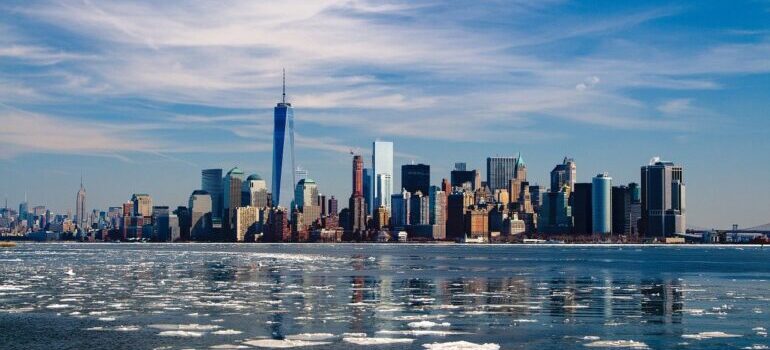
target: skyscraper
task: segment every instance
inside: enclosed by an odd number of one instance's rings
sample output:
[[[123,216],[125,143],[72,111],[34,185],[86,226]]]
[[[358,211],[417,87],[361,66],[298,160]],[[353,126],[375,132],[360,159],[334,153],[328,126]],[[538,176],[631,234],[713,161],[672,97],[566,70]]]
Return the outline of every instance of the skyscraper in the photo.
[[[430,166],[425,164],[406,164],[402,166],[401,179],[403,188],[412,193],[419,191],[426,195],[429,193],[430,183]]]
[[[373,171],[371,167],[363,169],[363,193],[368,210],[370,211],[374,210],[373,197],[373,186],[372,188]]]
[[[574,159],[565,157],[562,164],[557,164],[550,174],[551,180],[551,192],[560,192],[565,185],[569,186],[571,192],[572,188],[573,190],[576,179],[576,165]]]
[[[375,141],[373,143],[372,162],[373,176],[372,183],[373,201],[375,207],[383,206],[391,211],[391,194],[393,194],[393,143],[385,141]]]
[[[391,217],[391,227],[393,231],[404,229],[410,224],[411,212],[411,193],[403,189],[400,194],[395,194],[391,195],[392,204]]]
[[[631,184],[628,186],[612,186],[612,230],[613,234],[633,234],[632,223],[633,219],[632,206],[632,193],[633,189],[629,186],[636,184]]]
[[[280,205],[284,163],[287,156],[291,158],[289,164],[291,172],[291,185],[296,184],[294,146],[294,112],[291,103],[286,103],[285,82],[285,70],[284,73],[282,100],[274,109],[273,155],[272,184],[272,201],[274,206]],[[284,153],[288,150],[288,155]]]
[[[671,162],[662,161],[658,158],[654,158],[649,165],[641,167],[641,194],[642,228],[646,237],[662,238],[678,233],[684,233],[686,229],[685,185],[683,181],[683,168]]]
[[[266,181],[258,174],[251,174],[246,180],[243,185],[249,194],[249,205],[254,207],[261,208],[268,206],[268,197]]]
[[[81,178],[80,188],[77,193],[76,204],[77,225],[82,228],[82,227],[86,227],[86,223],[87,219],[85,211],[86,203],[86,191],[83,185],[82,178]]]
[[[481,185],[480,182],[480,175],[478,171],[474,169],[475,170],[454,170],[450,172],[451,186],[454,187],[463,187],[463,185],[467,183],[470,184],[470,189],[473,190],[479,189]]]
[[[212,219],[212,202],[210,194],[206,191],[202,190],[196,190],[191,195],[188,203],[191,219],[190,238],[193,240],[206,240],[211,239]]]
[[[350,220],[349,226],[353,234],[358,234],[366,229],[366,216],[367,214],[365,200],[363,194],[363,159],[361,155],[354,155],[352,166],[352,193],[349,200]],[[355,237],[360,239],[360,234]]]
[[[237,167],[233,167],[224,177],[223,184],[224,196],[223,194],[224,213],[222,222],[227,234],[226,240],[231,241],[235,240],[236,236],[236,209],[241,206],[242,199],[241,199],[244,174],[242,170]]]
[[[133,194],[131,201],[133,205],[133,215],[136,216],[147,217],[151,217],[152,213],[152,198],[147,194]]]
[[[519,180],[523,181],[527,181],[527,168],[523,158],[520,152],[516,158],[515,168],[514,173],[514,177]]]
[[[486,159],[487,181],[487,186],[493,191],[500,189],[504,189],[507,187],[510,180],[515,178],[516,162],[517,158],[513,157],[489,157]],[[518,194],[512,195],[517,197]]]
[[[315,206],[318,197],[318,193],[317,186],[314,180],[307,178],[299,180],[296,186],[295,191],[295,197],[294,201],[297,208],[301,210],[306,206]]]
[[[557,234],[566,234],[572,231],[572,210],[569,204],[569,196],[568,192],[561,191],[559,192],[548,192],[543,194],[542,203],[538,217],[537,226],[538,224],[538,232],[542,233]]]
[[[599,174],[592,179],[592,228],[593,233],[597,233],[604,234],[612,232],[612,178],[606,173]]]
[[[211,198],[211,204],[212,220],[215,221],[220,222],[222,217],[223,201],[223,192],[222,185],[223,173],[222,169],[203,169],[201,175],[201,189],[209,194]]]
[[[574,233],[578,235],[587,235],[593,233],[592,194],[592,183],[576,183],[571,195],[570,199],[574,221]]]

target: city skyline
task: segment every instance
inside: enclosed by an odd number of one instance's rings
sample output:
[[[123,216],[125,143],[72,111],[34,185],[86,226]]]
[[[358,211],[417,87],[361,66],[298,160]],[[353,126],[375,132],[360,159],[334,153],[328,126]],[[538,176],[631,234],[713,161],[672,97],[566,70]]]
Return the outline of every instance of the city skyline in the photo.
[[[547,187],[549,172],[565,155],[577,161],[577,183],[589,183],[594,175],[608,171],[615,184],[640,183],[639,167],[657,155],[687,168],[688,224],[703,227],[753,226],[767,223],[769,187],[757,185],[770,177],[770,167],[760,160],[769,147],[770,122],[764,115],[769,106],[770,36],[767,4],[756,1],[735,5],[692,2],[594,5],[556,2],[534,5],[513,3],[503,8],[490,4],[468,4],[467,12],[435,4],[336,2],[312,4],[288,3],[288,9],[235,1],[228,10],[195,5],[171,6],[146,2],[60,5],[11,1],[1,5],[0,103],[0,193],[14,208],[28,192],[30,207],[43,204],[61,213],[74,212],[80,172],[88,192],[85,211],[121,205],[134,193],[149,193],[158,205],[184,205],[200,183],[200,169],[240,167],[247,174],[257,173],[272,185],[273,109],[280,96],[281,68],[286,67],[292,91],[287,99],[296,109],[296,162],[309,170],[321,193],[343,200],[349,197],[349,151],[360,149],[368,169],[372,140],[393,141],[392,193],[400,192],[400,166],[414,162],[431,166],[431,186],[448,177],[454,162],[465,162],[486,178],[484,162],[487,157],[515,157],[520,151],[527,160],[529,180]],[[286,184],[280,199],[290,198],[295,184]],[[208,21],[209,16],[229,23],[229,27]],[[689,40],[694,34],[707,40]]]

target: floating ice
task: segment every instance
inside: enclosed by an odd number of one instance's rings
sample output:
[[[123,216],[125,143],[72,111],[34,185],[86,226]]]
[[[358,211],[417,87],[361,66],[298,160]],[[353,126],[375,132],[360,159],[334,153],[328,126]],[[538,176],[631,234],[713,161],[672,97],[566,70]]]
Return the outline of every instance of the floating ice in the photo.
[[[254,340],[245,341],[244,344],[249,345],[254,347],[267,348],[288,348],[301,347],[316,346],[332,344],[330,342],[310,341],[284,339],[286,340],[266,339],[258,339]]]
[[[228,329],[224,330],[219,330],[212,332],[212,334],[219,335],[235,335],[242,334],[242,331],[235,330],[231,329]]]
[[[303,334],[289,335],[284,338],[292,340],[298,340],[315,341],[331,339],[337,337],[333,334],[329,333],[301,333]]]
[[[148,326],[148,327],[157,329],[162,330],[173,330],[196,331],[206,331],[213,330],[221,328],[220,326],[216,325],[192,324],[153,324]]]
[[[47,305],[46,308],[53,309],[61,309],[73,307],[71,305],[67,304],[49,304],[51,305]]]
[[[407,338],[395,338],[373,337],[345,337],[342,341],[353,344],[365,346],[370,345],[378,345],[397,344],[401,344],[412,343],[415,339]]]
[[[741,337],[741,335],[731,334],[726,333],[719,331],[714,331],[712,332],[702,332],[694,334],[683,334],[681,338],[690,339],[694,339],[699,340],[715,338],[722,338]]]
[[[431,328],[440,326],[441,327],[448,327],[452,325],[448,322],[438,323],[430,321],[420,321],[418,322],[414,322],[408,323],[408,326],[412,328]]]
[[[402,331],[386,330],[382,330],[375,333],[382,334],[404,335],[419,336],[440,336],[455,335],[472,334],[465,332],[450,331],[428,330],[406,330]]]
[[[583,344],[587,347],[613,348],[620,348],[643,349],[647,349],[649,348],[645,343],[632,340],[600,340],[585,344]]]
[[[490,343],[478,344],[465,341],[455,341],[457,342],[435,343],[427,344],[423,344],[423,347],[430,350],[499,350],[500,348],[499,344]]]
[[[158,335],[162,336],[181,337],[201,337],[203,334],[203,332],[185,331],[177,330],[179,331],[163,331],[158,334]]]

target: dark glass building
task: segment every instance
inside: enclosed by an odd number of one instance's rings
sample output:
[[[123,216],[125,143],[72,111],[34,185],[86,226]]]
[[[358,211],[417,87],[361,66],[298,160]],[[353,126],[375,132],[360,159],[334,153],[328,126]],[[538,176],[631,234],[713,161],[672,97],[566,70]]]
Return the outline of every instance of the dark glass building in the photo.
[[[425,164],[408,164],[402,165],[401,174],[402,188],[411,193],[415,193],[419,191],[426,195],[429,193],[430,183],[430,166]]]
[[[576,183],[573,191],[570,197],[574,222],[574,233],[580,235],[587,235],[593,233],[593,224],[592,219],[593,215],[592,208],[592,183]]]

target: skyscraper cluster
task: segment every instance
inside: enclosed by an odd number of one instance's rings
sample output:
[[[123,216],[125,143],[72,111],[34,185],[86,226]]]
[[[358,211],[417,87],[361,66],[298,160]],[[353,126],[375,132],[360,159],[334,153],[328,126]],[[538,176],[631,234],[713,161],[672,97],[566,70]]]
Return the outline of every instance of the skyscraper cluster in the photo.
[[[270,184],[259,174],[246,175],[239,167],[233,167],[225,173],[219,168],[201,170],[201,187],[192,191],[186,206],[172,207],[154,205],[150,194],[134,193],[123,206],[88,213],[86,207],[86,191],[82,181],[77,193],[75,217],[68,215],[55,218],[44,207],[29,209],[26,201],[20,205],[17,214],[5,208],[0,225],[28,229],[56,228],[62,232],[95,233],[88,239],[117,240],[262,242],[288,242],[389,241],[393,240],[479,242],[513,242],[529,237],[554,237],[573,241],[619,238],[626,240],[660,239],[685,232],[685,188],[682,167],[656,158],[641,168],[640,183],[615,185],[609,173],[599,173],[588,182],[578,182],[576,161],[567,156],[550,171],[550,187],[546,188],[528,179],[527,165],[522,155],[487,157],[484,181],[480,170],[469,168],[466,162],[456,162],[448,175],[432,185],[431,165],[412,162],[401,165],[400,182],[397,187],[394,175],[394,142],[378,140],[372,142],[371,161],[367,164],[363,155],[351,152],[351,189],[346,208],[339,208],[338,198],[321,194],[320,185],[310,178],[307,170],[296,165],[294,145],[294,108],[286,101],[285,76],[282,99],[274,108],[272,170]]]

